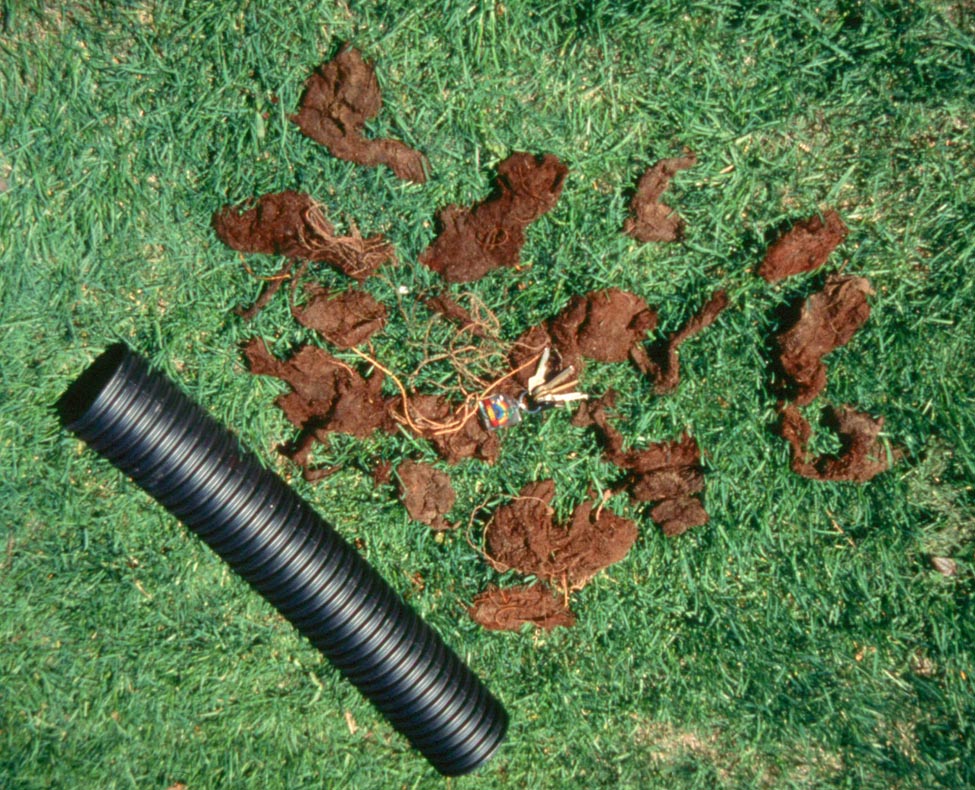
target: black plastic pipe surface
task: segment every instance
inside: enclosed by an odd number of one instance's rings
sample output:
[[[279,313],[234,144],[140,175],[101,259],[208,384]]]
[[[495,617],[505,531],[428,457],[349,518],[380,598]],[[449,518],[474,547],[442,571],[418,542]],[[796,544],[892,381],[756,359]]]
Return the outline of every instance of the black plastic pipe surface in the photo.
[[[460,775],[476,769],[493,754],[506,735],[507,712],[463,662],[348,543],[274,473],[264,468],[253,454],[241,448],[237,438],[192,401],[168,379],[122,343],[108,348],[67,390],[56,405],[62,424],[127,475],[201,538],[296,627],[336,666],[443,775]]]

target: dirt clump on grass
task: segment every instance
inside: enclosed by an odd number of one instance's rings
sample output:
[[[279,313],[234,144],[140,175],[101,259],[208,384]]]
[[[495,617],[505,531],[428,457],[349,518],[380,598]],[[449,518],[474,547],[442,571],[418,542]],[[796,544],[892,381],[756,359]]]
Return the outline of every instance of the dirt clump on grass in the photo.
[[[255,201],[222,208],[213,215],[212,224],[217,236],[230,247],[241,252],[280,255],[302,260],[327,263],[353,279],[362,281],[380,266],[394,260],[393,246],[380,235],[363,238],[353,226],[351,235],[339,237],[327,219],[320,205],[309,195],[292,191],[263,195]]]
[[[257,301],[250,307],[237,312],[246,319],[252,319],[274,296],[286,280],[299,278],[309,262],[325,263],[357,281],[363,281],[382,265],[396,261],[393,246],[381,235],[363,238],[355,226],[350,226],[350,235],[338,236],[319,205],[309,195],[292,191],[263,195],[255,201],[224,207],[213,214],[211,222],[216,234],[224,244],[241,252],[284,256],[288,258],[276,273],[263,279],[268,283]],[[298,273],[293,273],[296,261],[301,261]]]
[[[830,209],[823,213],[798,222],[781,235],[768,249],[764,258],[757,270],[758,275],[771,283],[794,275],[811,271],[824,265],[829,255],[848,236],[848,228],[835,210]]]
[[[645,171],[639,180],[633,197],[630,204],[630,214],[624,223],[623,232],[642,243],[679,241],[683,236],[685,228],[685,221],[676,214],[670,206],[660,202],[660,198],[677,172],[690,168],[696,164],[696,155],[692,153],[686,156],[661,160]]]
[[[292,313],[299,323],[318,332],[330,343],[341,348],[349,348],[362,344],[385,325],[387,314],[386,307],[373,298],[368,292],[357,289],[337,291],[312,283],[305,286],[306,302],[301,306],[293,306]]]
[[[635,523],[608,510],[594,510],[592,502],[584,502],[577,506],[567,525],[557,525],[551,504],[556,488],[551,479],[526,485],[514,500],[495,511],[485,530],[485,550],[491,564],[499,571],[514,570],[523,575],[535,577],[566,590],[580,590],[596,573],[624,558],[637,538],[638,532]]]
[[[864,483],[887,470],[891,464],[886,449],[879,438],[884,422],[883,418],[874,418],[849,406],[826,407],[819,423],[825,428],[834,432],[839,437],[840,449],[836,453],[812,457],[808,449],[813,428],[796,406],[787,405],[782,408],[778,430],[791,447],[791,468],[797,474],[814,480]]]
[[[473,458],[490,464],[496,461],[500,453],[500,440],[497,434],[486,430],[465,405],[455,403],[442,396],[426,394],[414,394],[409,397],[407,409],[405,413],[402,396],[390,400],[390,408],[395,419],[421,438],[429,440],[436,451],[448,464],[455,465],[465,458]]]
[[[513,370],[523,368],[516,378],[523,386],[535,371],[530,367],[523,367],[547,346],[556,352],[560,368],[564,369],[571,366],[580,374],[586,358],[604,362],[622,362],[635,354],[647,332],[652,331],[657,325],[657,314],[642,298],[617,288],[609,288],[573,297],[565,308],[556,316],[524,332],[513,344],[509,353],[509,362]]]
[[[561,193],[568,170],[554,155],[535,156],[527,153],[514,153],[499,164],[495,188],[491,196],[470,208],[449,205],[437,213],[439,234],[432,244],[420,255],[419,261],[437,272],[448,282],[466,282],[479,279],[496,268],[518,266],[527,226],[554,207]]]
[[[448,294],[444,292],[436,295],[425,300],[424,304],[430,310],[439,314],[459,327],[460,331],[482,339],[487,339],[497,333],[492,331],[483,319],[476,317],[466,308]]]
[[[686,433],[677,440],[655,443],[643,449],[624,449],[624,436],[610,423],[607,411],[615,403],[615,394],[611,391],[601,398],[583,405],[572,420],[577,427],[595,426],[607,460],[625,471],[622,487],[634,501],[651,503],[650,516],[667,537],[676,537],[690,529],[708,523],[709,517],[700,498],[705,485],[704,472],[700,462],[700,449],[695,438]]]
[[[383,165],[389,167],[398,178],[422,184],[427,180],[427,161],[423,154],[400,141],[386,138],[368,139],[363,133],[365,123],[376,116],[382,108],[382,98],[374,67],[364,60],[360,52],[351,46],[345,46],[332,60],[323,64],[308,78],[298,112],[289,118],[300,127],[303,134],[322,145],[338,158],[368,167]]]
[[[411,460],[407,460],[399,465],[396,473],[399,480],[399,488],[401,499],[408,513],[413,520],[426,524],[439,531],[452,529],[457,525],[447,522],[444,516],[454,506],[456,495],[448,475],[429,464]]]
[[[390,430],[392,425],[382,390],[383,375],[377,372],[366,378],[348,365],[336,359],[319,347],[308,345],[302,346],[286,360],[280,360],[269,351],[263,340],[254,337],[243,348],[251,373],[275,377],[287,383],[291,391],[277,397],[275,402],[290,423],[300,430],[299,438],[291,445],[283,448],[284,453],[299,465],[308,479],[318,479],[322,474],[310,467],[310,453],[314,442],[327,443],[329,433],[337,432],[364,438],[379,430]]]
[[[548,330],[555,346],[563,356],[574,356],[573,351],[587,358],[603,362],[620,362],[628,360],[631,350],[657,325],[657,315],[642,298],[617,288],[609,288],[573,297],[565,309],[549,323]]]
[[[569,627],[575,624],[576,618],[566,604],[564,596],[560,596],[542,583],[503,588],[491,585],[474,598],[468,612],[473,620],[486,629],[516,631],[527,623],[546,631],[559,626]]]
[[[680,382],[679,352],[680,345],[712,324],[728,305],[728,298],[726,292],[722,290],[715,293],[693,317],[682,327],[660,342],[653,344],[649,349],[639,346],[634,349],[632,356],[637,367],[654,381],[655,390],[658,395],[673,391]]]
[[[870,307],[866,298],[874,293],[868,280],[861,277],[832,275],[826,281],[821,291],[813,294],[805,301],[795,323],[775,338],[778,354],[777,362],[781,379],[779,385],[786,400],[793,401],[798,405],[808,405],[827,385],[827,371],[822,358],[833,350],[846,344],[870,316]]]

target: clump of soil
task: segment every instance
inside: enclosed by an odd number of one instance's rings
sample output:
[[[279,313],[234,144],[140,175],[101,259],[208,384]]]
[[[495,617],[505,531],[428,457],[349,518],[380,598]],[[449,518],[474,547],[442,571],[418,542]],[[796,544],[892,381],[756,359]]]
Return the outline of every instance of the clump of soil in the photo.
[[[692,153],[686,156],[661,160],[645,171],[638,182],[636,190],[630,204],[630,216],[625,220],[623,229],[625,233],[642,243],[679,241],[684,235],[685,222],[669,206],[659,201],[676,172],[690,168],[696,164],[696,155]]]
[[[883,426],[883,418],[874,418],[849,406],[834,407],[830,406],[825,409],[820,422],[823,427],[832,430],[838,435],[841,445],[840,450],[835,454],[812,457],[807,449],[812,432],[810,424],[795,406],[787,405],[782,408],[779,429],[780,435],[790,443],[792,456],[791,467],[795,473],[814,480],[866,482],[889,468],[889,460],[879,436]]]
[[[398,178],[419,183],[425,183],[427,164],[424,155],[400,141],[391,139],[368,139],[362,134],[365,123],[377,115],[382,107],[381,93],[373,66],[365,61],[359,51],[346,45],[334,59],[321,65],[307,80],[299,111],[291,117],[304,135],[324,145],[335,157],[369,167],[384,165],[390,168]]]
[[[835,210],[829,209],[821,216],[817,215],[795,224],[771,245],[757,271],[758,275],[771,283],[801,273],[812,271],[822,266],[830,254],[847,236],[848,228]]]
[[[783,379],[780,383],[786,399],[801,405],[809,404],[827,385],[827,372],[822,358],[835,349],[846,344],[869,317],[870,307],[866,297],[874,293],[867,279],[853,276],[832,275],[826,281],[821,291],[810,296],[803,306],[796,322],[776,338],[779,372]]]
[[[448,523],[444,516],[454,506],[456,495],[448,475],[429,464],[406,459],[397,469],[397,473],[401,498],[411,518],[441,531],[452,529],[457,525]]]
[[[280,255],[310,261],[327,263],[355,280],[364,280],[380,266],[395,259],[393,246],[380,235],[363,238],[353,226],[350,236],[337,237],[320,206],[309,195],[292,191],[263,195],[256,202],[224,207],[213,214],[212,224],[217,235],[228,246],[242,252]]]
[[[353,224],[349,236],[337,236],[321,208],[309,195],[292,191],[263,195],[254,202],[225,207],[212,214],[212,225],[217,236],[230,248],[243,252],[286,256],[292,260],[286,261],[278,272],[267,279],[268,285],[253,307],[238,312],[247,319],[251,319],[263,308],[291,275],[295,260],[325,263],[358,281],[364,280],[383,264],[395,261],[393,246],[380,235],[363,238]]]
[[[657,323],[657,314],[642,298],[614,287],[573,297],[561,314],[525,332],[513,345],[509,354],[509,361],[513,369],[521,368],[546,347],[556,350],[562,369],[572,365],[577,372],[581,371],[584,357],[605,362],[620,362],[635,354],[646,333],[654,329]],[[529,367],[519,372],[517,379],[523,386],[535,371]]]
[[[474,317],[470,311],[446,293],[441,293],[426,300],[425,304],[428,309],[441,315],[459,327],[461,331],[482,339],[489,338],[491,334],[483,321]]]
[[[598,572],[626,556],[638,535],[635,523],[606,510],[597,510],[594,514],[592,502],[583,502],[575,510],[567,526],[557,525],[550,505],[555,493],[554,481],[549,480],[528,484],[513,501],[497,509],[485,530],[486,553],[493,566],[502,571],[512,569],[524,575],[531,575],[567,590],[580,589]]]
[[[492,585],[475,597],[468,612],[472,619],[481,626],[490,630],[502,630],[517,631],[527,622],[543,630],[551,630],[559,626],[569,627],[576,623],[575,615],[568,609],[564,597],[559,596],[544,584],[536,583],[508,588],[502,588]]]
[[[391,424],[382,391],[383,376],[378,372],[367,378],[318,347],[307,345],[300,347],[289,359],[282,361],[269,352],[263,340],[254,338],[243,347],[252,374],[273,376],[287,383],[291,391],[280,396],[274,401],[289,421],[303,433],[287,455],[302,467],[310,480],[321,476],[309,467],[309,455],[314,440],[325,444],[329,433],[337,432],[365,438],[377,430],[390,430]]]
[[[553,154],[537,157],[527,153],[515,153],[499,164],[495,191],[488,199],[469,208],[450,205],[438,212],[439,236],[420,256],[419,260],[450,282],[466,282],[479,279],[489,272],[503,266],[512,267],[519,264],[527,226],[554,207],[560,195],[568,170]]]
[[[574,351],[587,358],[603,362],[621,362],[627,360],[631,351],[657,323],[657,315],[643,299],[631,293],[615,288],[611,288],[573,297],[567,306],[556,318],[549,322],[548,330],[555,346],[563,356],[574,356]]]
[[[700,462],[700,451],[696,440],[686,433],[677,441],[656,443],[642,450],[624,449],[622,435],[609,421],[607,411],[614,403],[615,393],[609,392],[601,399],[588,403],[577,412],[573,422],[580,427],[596,426],[604,451],[607,460],[626,471],[623,485],[634,501],[655,503],[649,513],[667,537],[675,537],[694,527],[705,525],[709,517],[700,499],[704,486],[704,474]]]
[[[403,411],[403,401],[401,397],[391,401],[390,406],[393,414],[415,434],[430,441],[439,455],[449,464],[454,465],[466,458],[473,458],[490,464],[496,461],[500,453],[500,440],[497,434],[487,431],[475,417],[442,396],[422,394],[409,396],[408,421]]]
[[[715,293],[705,304],[685,325],[662,341],[653,345],[646,351],[641,345],[635,348],[632,356],[637,367],[654,381],[655,389],[658,394],[665,394],[676,389],[680,381],[680,374],[678,350],[681,344],[712,324],[729,303],[726,292],[722,290]]]
[[[292,313],[299,323],[318,332],[332,344],[341,348],[349,348],[362,344],[385,325],[387,313],[385,306],[377,301],[367,291],[352,289],[337,292],[314,283],[305,287],[307,300],[303,306],[293,306]]]

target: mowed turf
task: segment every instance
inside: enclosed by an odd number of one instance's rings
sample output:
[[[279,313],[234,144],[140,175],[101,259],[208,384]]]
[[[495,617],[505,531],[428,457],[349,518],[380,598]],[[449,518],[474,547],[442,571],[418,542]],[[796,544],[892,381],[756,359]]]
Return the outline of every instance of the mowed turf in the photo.
[[[476,776],[450,782],[453,787],[957,787],[975,783],[975,459],[975,240],[975,34],[966,3],[469,3],[8,3],[0,6],[0,646],[0,787],[422,787],[443,785],[433,770],[283,619],[157,505],[57,426],[50,405],[95,354],[118,339],[145,353],[315,504],[483,677],[511,712],[509,742]],[[514,151],[556,154],[571,170],[557,208],[529,227],[521,265],[451,291],[476,295],[496,316],[507,340],[559,311],[573,295],[612,286],[632,291],[659,309],[661,334],[677,329],[717,287],[729,291],[731,308],[681,350],[682,385],[663,398],[627,364],[589,364],[582,385],[593,394],[617,388],[620,428],[635,447],[693,432],[705,454],[707,526],[667,541],[642,509],[615,495],[607,505],[641,524],[634,550],[571,599],[579,623],[550,633],[490,633],[471,623],[463,609],[488,583],[517,583],[490,570],[462,530],[440,537],[408,518],[393,488],[374,485],[375,462],[436,458],[428,445],[405,435],[336,439],[315,458],[343,470],[311,487],[274,450],[295,433],[271,403],[281,387],[244,371],[240,343],[258,334],[279,354],[301,342],[322,342],[293,322],[283,293],[250,324],[232,312],[257,297],[263,277],[279,269],[279,258],[237,255],[215,239],[208,222],[218,207],[291,188],[316,196],[337,226],[387,235],[400,259],[364,286],[392,309],[372,351],[388,368],[409,374],[446,332],[421,304],[441,283],[415,260],[434,237],[437,208],[484,199],[498,163]],[[869,322],[829,359],[829,386],[816,405],[845,403],[885,417],[884,442],[903,453],[895,468],[865,485],[813,482],[791,474],[786,444],[774,435],[769,343],[785,306],[817,289],[822,272],[768,285],[753,272],[776,229],[834,207],[851,230],[825,269],[868,277],[875,291]],[[309,72],[349,41],[375,62],[385,105],[367,133],[401,139],[428,155],[432,176],[423,187],[335,159],[289,124]],[[613,487],[618,474],[565,412],[511,428],[496,466],[470,461],[447,469],[459,496],[451,517],[467,526],[476,507],[504,502],[532,480],[555,479],[559,515]],[[647,166],[690,149],[699,159],[664,195],[688,224],[682,244],[640,246],[621,233],[630,192]],[[453,385],[450,368],[429,365],[415,385],[427,392]],[[954,559],[955,575],[938,572],[931,557]],[[342,285],[341,274],[315,270],[324,285]]]

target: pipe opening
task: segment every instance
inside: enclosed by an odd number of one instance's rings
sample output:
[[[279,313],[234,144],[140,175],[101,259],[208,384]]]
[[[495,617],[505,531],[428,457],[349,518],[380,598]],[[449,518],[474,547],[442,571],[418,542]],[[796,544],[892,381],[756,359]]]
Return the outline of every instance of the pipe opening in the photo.
[[[127,347],[122,343],[117,343],[107,348],[71,385],[62,395],[54,405],[63,427],[68,428],[87,413],[121,365],[127,353]]]

